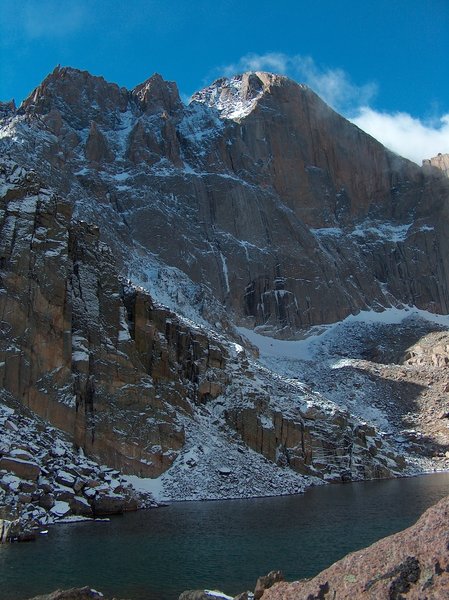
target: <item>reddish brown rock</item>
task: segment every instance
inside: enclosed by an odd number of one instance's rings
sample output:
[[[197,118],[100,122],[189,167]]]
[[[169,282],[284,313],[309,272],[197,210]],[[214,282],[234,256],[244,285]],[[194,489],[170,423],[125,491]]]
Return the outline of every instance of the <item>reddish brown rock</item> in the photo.
[[[149,113],[162,112],[173,113],[182,108],[182,103],[180,99],[178,89],[175,82],[166,82],[157,72],[147,80],[133,89],[133,93],[140,101],[145,111]]]
[[[284,574],[280,571],[272,571],[265,576],[258,577],[256,584],[254,592],[254,600],[260,600],[266,590],[270,588],[276,583],[284,580]]]
[[[38,501],[39,506],[40,506],[46,510],[49,510],[54,507],[55,503],[55,498],[53,494],[49,493],[46,493],[41,495]]]
[[[4,469],[11,472],[24,479],[35,481],[37,480],[40,474],[41,470],[39,466],[35,463],[26,460],[5,456],[0,459],[0,469]]]
[[[70,507],[73,513],[73,514],[88,517],[92,517],[93,513],[91,505],[87,501],[87,500],[79,496],[75,496],[69,500]]]
[[[88,138],[86,144],[86,158],[93,163],[101,164],[103,162],[111,162],[114,158],[105,138],[94,121],[91,125]]]
[[[114,514],[122,514],[125,510],[126,500],[124,496],[116,494],[112,495],[104,494],[99,494],[93,499],[92,504],[92,509],[95,516],[102,516]]]
[[[406,598],[411,600],[438,599],[448,598],[449,582],[449,498],[445,498],[425,512],[415,525],[404,531],[381,540],[368,548],[349,555],[312,579],[290,583],[278,583],[263,593],[262,600],[296,600],[308,598],[337,598],[343,600],[368,599],[395,599]]]

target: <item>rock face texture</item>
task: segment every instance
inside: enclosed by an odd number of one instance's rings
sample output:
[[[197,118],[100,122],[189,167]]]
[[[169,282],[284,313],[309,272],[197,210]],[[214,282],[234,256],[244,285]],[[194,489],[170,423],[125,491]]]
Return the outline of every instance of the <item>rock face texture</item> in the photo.
[[[69,437],[51,426],[3,390],[0,393],[0,425],[2,433],[0,441],[0,543],[34,539],[38,530],[62,519],[71,520],[105,516],[157,505],[149,494],[136,493],[126,479],[116,470],[102,466],[87,458],[81,448],[74,446]]]
[[[287,338],[313,326],[334,322],[360,310],[410,305],[438,313],[449,311],[448,180],[395,155],[330,109],[309,89],[277,75],[257,72],[220,80],[194,95],[188,107],[181,102],[176,86],[156,75],[130,91],[73,68],[56,68],[17,110],[12,102],[0,106],[0,287],[0,386],[20,402],[68,434],[77,447],[113,468],[149,478],[169,472],[164,483],[167,498],[229,497],[299,491],[315,477],[332,481],[389,476],[403,473],[408,466],[390,441],[366,420],[328,400],[294,377],[284,378],[257,362],[254,348],[242,339],[234,325],[255,327]],[[0,474],[31,467],[3,454]],[[256,475],[263,481],[263,490],[254,489]]]
[[[107,240],[135,276],[145,277],[144,261],[126,251],[120,242],[144,255],[145,250],[171,266],[179,268],[194,282],[208,285],[215,297],[234,313],[236,319],[257,325],[293,329],[335,321],[365,307],[410,304],[437,312],[448,312],[447,207],[448,182],[387,151],[382,145],[331,110],[312,91],[285,78],[267,73],[253,73],[218,81],[194,95],[188,107],[181,103],[175,85],[156,75],[130,92],[84,72],[57,68],[5,123],[11,134],[2,143],[16,157],[43,166],[50,182],[76,204],[76,214],[99,225],[101,238]],[[23,140],[19,148],[13,141],[14,134]]]
[[[415,525],[404,531],[384,539],[365,549],[347,556],[312,579],[290,583],[281,582],[264,591],[262,596],[263,600],[285,600],[338,598],[343,600],[385,598],[398,600],[402,598],[413,599],[447,599],[449,587],[449,499],[445,498],[433,507],[427,510]]]
[[[5,194],[1,233],[3,270],[3,293],[0,300],[4,331],[0,356],[0,380],[3,387],[40,415],[73,435],[74,442],[100,457],[112,466],[128,470],[135,460],[140,462],[139,474],[154,476],[170,464],[183,440],[182,432],[173,423],[173,409],[157,399],[149,371],[150,365],[143,365],[132,344],[121,295],[123,286],[118,281],[113,259],[107,247],[99,241],[98,228],[82,223],[70,225],[71,207],[53,195],[39,188],[33,174],[25,174],[16,164],[4,163],[4,180],[18,179],[17,185]],[[157,416],[160,427],[154,430],[142,430],[134,422]],[[113,427],[109,421],[108,402],[112,396],[117,408]],[[134,311],[138,300],[130,300],[129,311]],[[149,338],[150,356],[153,344]]]
[[[4,292],[0,297],[3,332],[0,349],[0,374],[2,387],[42,417],[70,434],[75,444],[111,467],[141,476],[156,477],[169,468],[185,443],[184,422],[178,416],[192,417],[197,406],[209,405],[233,433],[237,432],[246,445],[277,465],[289,466],[300,474],[341,477],[340,473],[349,473],[349,477],[383,477],[402,470],[405,464],[385,447],[386,456],[372,457],[363,432],[370,428],[353,420],[349,414],[334,408],[328,417],[318,409],[310,409],[306,394],[302,409],[288,407],[283,411],[271,403],[277,392],[274,384],[247,384],[247,377],[254,377],[242,350],[232,359],[224,341],[188,324],[166,308],[156,306],[148,294],[118,277],[114,259],[108,246],[100,240],[98,227],[70,219],[71,206],[41,186],[35,172],[26,171],[11,161],[4,161],[2,174],[4,189],[2,231],[2,283]],[[0,459],[0,469],[37,480],[39,468],[31,462],[14,460],[6,456]],[[237,494],[242,482],[230,473],[225,479],[231,495]],[[220,398],[224,395],[233,398],[232,405],[224,407]],[[331,442],[323,432],[320,418],[325,418]],[[298,491],[302,486],[293,480],[288,491]],[[335,457],[331,464],[319,458],[324,455]],[[202,494],[200,482],[196,491],[190,488],[190,494]],[[300,391],[293,386],[287,391],[293,395]],[[21,472],[34,469],[31,477]]]
[[[445,154],[439,153],[438,155],[430,159],[425,159],[423,162],[423,168],[428,169],[439,169],[445,175],[449,178],[449,154]]]

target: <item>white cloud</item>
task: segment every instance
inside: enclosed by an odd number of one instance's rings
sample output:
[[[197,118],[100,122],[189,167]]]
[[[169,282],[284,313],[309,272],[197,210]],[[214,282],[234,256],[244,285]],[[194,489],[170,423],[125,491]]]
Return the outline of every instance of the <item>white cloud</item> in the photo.
[[[376,94],[378,87],[374,81],[360,85],[353,83],[347,73],[339,68],[334,69],[320,67],[311,57],[299,55],[290,56],[283,53],[267,53],[262,55],[256,54],[247,54],[234,63],[221,68],[220,73],[228,76],[247,71],[271,71],[285,75],[301,83],[305,83],[333,108],[393,151],[421,165],[423,159],[435,156],[440,152],[444,153],[449,152],[449,114],[443,115],[435,122],[429,124],[404,112],[389,113],[376,110],[369,106]]]
[[[421,165],[422,159],[434,157],[439,153],[449,153],[449,114],[442,116],[437,124],[432,123],[428,125],[406,113],[399,112],[394,114],[376,111],[368,107],[361,107],[357,115],[349,120],[380,141],[387,147],[399,154]]]
[[[244,56],[237,62],[221,68],[221,73],[228,76],[247,71],[270,71],[286,75],[299,82],[307,85],[332,107],[341,112],[350,108],[367,104],[375,95],[377,91],[377,86],[374,82],[359,86],[353,83],[345,72],[341,69],[322,68],[309,56],[296,55],[290,56],[283,53],[268,53],[263,55],[255,54],[248,54]]]
[[[288,64],[290,60],[287,55],[280,53],[271,53],[260,55],[251,53],[244,56],[236,63],[227,65],[219,70],[227,76],[230,76],[237,73],[248,71],[271,71],[282,74],[286,74],[288,69]]]

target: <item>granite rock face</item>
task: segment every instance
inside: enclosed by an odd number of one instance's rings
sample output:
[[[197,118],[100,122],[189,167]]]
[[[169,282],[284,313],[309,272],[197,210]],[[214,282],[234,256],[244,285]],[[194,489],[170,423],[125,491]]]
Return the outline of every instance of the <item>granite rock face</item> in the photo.
[[[449,587],[449,499],[445,498],[425,512],[415,525],[395,535],[385,538],[365,549],[351,554],[333,565],[312,579],[290,583],[281,582],[264,591],[262,596],[263,600],[290,600],[302,598],[338,598],[343,600],[371,598],[408,599],[428,598],[429,599],[446,598]]]
[[[57,68],[6,123],[23,138],[20,146],[3,142],[16,158],[44,166],[50,182],[74,202],[77,214],[100,225],[100,236],[111,244],[126,271],[143,276],[142,261],[135,255],[146,251],[182,271],[197,284],[206,284],[238,321],[279,330],[294,330],[316,324],[333,322],[363,308],[408,304],[438,312],[447,312],[449,305],[446,227],[448,182],[385,149],[382,145],[330,109],[309,88],[269,73],[249,73],[229,79],[222,79],[194,95],[188,107],[181,103],[176,86],[156,75],[130,92],[84,72]],[[135,248],[131,260],[125,249]]]
[[[445,176],[449,177],[449,154],[438,153],[438,155],[430,159],[423,160],[423,168],[427,170],[433,170],[434,173],[436,169],[442,172]]]
[[[117,471],[87,458],[81,447],[77,446],[70,437],[41,419],[2,389],[0,395],[0,425],[2,433],[0,443],[0,542],[25,541],[35,538],[39,530],[61,520],[77,520],[127,512],[157,505],[149,493],[136,493],[126,479]]]
[[[71,206],[37,185],[35,173],[25,173],[12,162],[3,164],[5,181],[17,180],[13,191],[8,190],[4,198],[1,231],[2,246],[1,251],[3,293],[0,300],[4,336],[1,341],[0,375],[2,387],[40,415],[72,435],[75,443],[114,467],[128,470],[135,461],[139,461],[141,474],[156,475],[171,463],[183,441],[182,431],[173,422],[173,409],[157,399],[148,366],[142,364],[130,338],[125,309],[121,296],[122,286],[114,269],[114,261],[108,249],[99,239],[98,228],[82,223],[70,225]],[[150,432],[135,425],[135,420],[142,421],[142,410],[147,418],[157,418],[159,426]],[[116,408],[113,428],[110,421],[110,404],[113,397]]]
[[[259,72],[220,80],[194,95],[188,107],[181,102],[176,86],[155,75],[131,91],[76,69],[56,68],[18,109],[11,103],[1,105],[0,320],[0,384],[8,393],[70,436],[88,455],[127,473],[153,478],[170,471],[165,483],[173,498],[227,497],[300,491],[314,477],[334,481],[396,475],[405,471],[404,459],[377,429],[293,379],[286,381],[257,363],[254,348],[241,338],[234,325],[246,325],[287,337],[311,326],[334,322],[360,310],[412,304],[434,312],[448,312],[448,180],[395,155],[331,110],[309,89],[280,76]],[[263,492],[253,491],[255,473],[265,482]]]
[[[68,433],[79,448],[113,468],[145,477],[157,477],[171,466],[186,445],[186,423],[197,449],[205,442],[195,431],[202,413],[221,419],[228,444],[236,445],[232,438],[237,434],[243,443],[282,470],[286,467],[297,474],[330,479],[380,477],[400,473],[406,465],[371,428],[334,406],[324,410],[302,386],[271,381],[269,375],[259,373],[250,354],[222,334],[199,328],[156,302],[142,289],[120,278],[110,249],[100,238],[99,227],[71,219],[71,205],[42,186],[36,173],[7,160],[2,164],[4,185],[2,232],[2,283],[4,292],[0,297],[3,332],[0,349],[0,373],[2,387],[43,418]],[[236,479],[232,462],[228,476],[219,476],[214,494],[244,495],[251,482],[241,473]],[[27,478],[22,471],[34,469],[31,479],[39,477],[39,467],[27,459],[0,457],[0,468]],[[71,497],[74,512],[104,513],[108,498],[86,506]],[[187,497],[202,497],[202,488],[189,471]],[[284,478],[285,492],[303,489],[299,480]],[[272,494],[281,491],[277,475],[269,484]],[[374,439],[381,450],[374,456],[370,448]],[[262,465],[251,467],[261,477]],[[282,388],[283,404],[275,400]],[[223,327],[231,327],[221,315]],[[216,438],[223,434],[217,427]]]

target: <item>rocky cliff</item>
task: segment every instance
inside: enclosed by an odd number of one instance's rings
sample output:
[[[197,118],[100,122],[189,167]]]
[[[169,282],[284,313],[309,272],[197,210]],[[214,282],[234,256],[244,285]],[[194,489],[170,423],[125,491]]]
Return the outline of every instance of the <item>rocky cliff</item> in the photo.
[[[312,326],[334,322],[360,310],[411,305],[437,313],[448,312],[448,180],[395,155],[331,110],[309,89],[280,76],[257,72],[218,81],[195,95],[187,107],[180,100],[176,86],[155,75],[131,92],[87,73],[68,68],[57,68],[18,109],[13,104],[1,105],[1,213],[0,376],[3,389],[69,435],[77,446],[114,468],[144,477],[162,477],[165,498],[235,497],[300,491],[313,481],[384,477],[411,471],[393,438],[378,422],[368,423],[359,410],[328,388],[327,397],[302,381],[302,375],[286,374],[271,361],[257,361],[257,351],[234,326],[255,327],[285,337],[296,337]],[[439,438],[437,452],[441,452],[448,440]],[[305,362],[319,364],[319,352]]]
[[[153,301],[146,291],[119,278],[110,249],[99,238],[98,227],[71,219],[71,205],[42,186],[36,173],[7,160],[3,162],[2,267],[3,292],[0,299],[3,332],[0,361],[2,387],[42,417],[70,434],[75,444],[112,467],[144,477],[156,477],[169,468],[185,445],[188,429],[190,458],[185,475],[177,474],[182,487],[167,493],[172,496],[197,497],[247,494],[252,478],[243,486],[237,449],[230,453],[226,446],[235,445],[231,437],[237,433],[244,444],[276,465],[293,469],[290,480],[286,477],[283,490],[298,491],[304,484],[292,474],[337,478],[388,476],[405,468],[403,463],[372,429],[331,404],[324,409],[318,399],[300,385],[272,381],[270,374],[262,371],[243,348],[216,332],[199,328]],[[205,489],[200,467],[197,480],[194,467],[203,459],[203,469],[214,471],[214,466],[208,463],[203,447],[223,443],[228,456],[211,489]],[[248,458],[250,476],[265,475],[273,493],[280,490],[282,469],[274,472]],[[201,419],[206,413],[217,422],[207,433],[201,430]],[[375,458],[369,447],[374,441],[382,451]],[[275,399],[282,388],[283,399]]]
[[[84,72],[58,67],[15,113],[4,119],[3,147],[22,162],[42,168],[53,185],[74,203],[76,215],[100,225],[100,234],[120,257],[119,266],[136,278],[147,276],[149,255],[184,272],[194,283],[207,285],[238,321],[290,330],[335,321],[363,308],[408,304],[438,312],[448,312],[446,240],[448,182],[387,151],[382,145],[330,109],[311,90],[282,77],[264,73],[252,73],[218,81],[194,95],[188,107],[181,103],[176,86],[156,75],[130,92]]]

